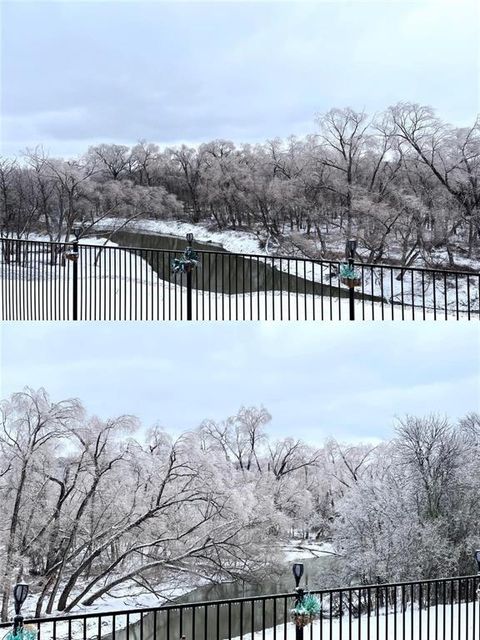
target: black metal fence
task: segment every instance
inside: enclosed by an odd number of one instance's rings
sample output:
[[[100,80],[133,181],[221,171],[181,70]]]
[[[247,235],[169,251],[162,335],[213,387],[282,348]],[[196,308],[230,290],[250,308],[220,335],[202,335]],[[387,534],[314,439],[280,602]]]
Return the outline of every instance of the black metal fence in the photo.
[[[91,244],[63,243],[0,239],[1,320],[339,320],[343,319],[380,320],[480,319],[480,273],[367,264],[355,264],[355,270],[359,274],[358,285],[351,289],[340,276],[340,262],[209,251],[199,251],[199,265],[191,273],[173,274],[171,267],[173,260],[181,257],[181,252],[129,247],[114,247]]]
[[[354,587],[332,590],[317,590],[310,592],[317,596],[322,606],[319,618],[303,629],[303,638],[314,640],[480,640],[480,620],[479,575],[454,578]],[[26,620],[38,630],[38,640],[180,640],[231,640],[235,639],[289,640],[302,635],[290,618],[295,594],[278,594],[230,600],[177,604],[159,607]]]

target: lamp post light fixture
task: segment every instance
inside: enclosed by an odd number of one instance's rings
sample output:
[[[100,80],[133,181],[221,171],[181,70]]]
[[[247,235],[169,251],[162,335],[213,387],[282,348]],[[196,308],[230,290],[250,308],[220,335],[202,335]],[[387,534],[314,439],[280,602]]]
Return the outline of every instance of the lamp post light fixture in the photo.
[[[26,599],[28,595],[29,590],[29,586],[24,583],[19,583],[14,586],[13,592],[14,602],[15,608],[15,612],[17,615],[20,614],[21,608]]]
[[[355,254],[357,246],[357,240],[355,239],[348,239],[346,245],[346,259],[351,260],[353,261]]]
[[[14,605],[15,611],[15,615],[13,623],[13,635],[17,635],[19,629],[21,629],[23,625],[23,617],[21,614],[21,610],[22,606],[26,599],[28,595],[29,590],[29,586],[24,583],[19,583],[14,586],[13,591]]]
[[[292,569],[293,574],[295,579],[296,587],[297,589],[299,586],[299,584],[304,572],[304,565],[301,563],[294,563]]]
[[[480,576],[480,549],[479,549],[474,552],[474,557],[477,564],[477,571]]]
[[[194,237],[193,233],[187,233],[186,235],[186,239],[189,246],[191,246],[193,241]]]

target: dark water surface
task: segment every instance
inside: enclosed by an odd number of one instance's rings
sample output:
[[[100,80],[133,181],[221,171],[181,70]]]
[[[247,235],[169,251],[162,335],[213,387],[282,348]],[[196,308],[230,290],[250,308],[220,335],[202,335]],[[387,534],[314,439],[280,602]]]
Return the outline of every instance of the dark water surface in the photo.
[[[289,596],[275,601],[271,599],[233,604],[204,605],[194,610],[188,606],[182,609],[164,610],[145,614],[142,620],[129,625],[128,630],[119,630],[116,634],[116,640],[178,640],[183,635],[189,640],[220,640],[239,636],[252,637],[252,633],[286,622],[290,624],[290,610],[293,606],[293,599]],[[174,601],[183,604],[201,602],[208,602],[283,593],[292,593],[294,589],[294,581],[291,568],[292,563],[288,563],[278,576],[256,583],[249,584],[240,582],[199,587]],[[302,560],[305,570],[301,585],[312,590],[321,588],[321,573],[329,559],[328,556]]]
[[[307,274],[307,268],[314,262],[291,259],[274,260],[267,256],[244,257],[228,252],[220,246],[209,243],[194,241],[194,248],[200,252],[200,263],[193,275],[193,288],[201,290],[231,295],[255,292],[279,291],[307,295],[312,294],[337,297],[348,297],[348,292],[344,287],[329,286],[330,274],[328,267],[314,264],[315,279],[325,280],[325,284],[315,282]],[[176,277],[171,270],[171,262],[183,252],[187,245],[186,240],[177,236],[119,231],[112,235],[111,239],[122,247],[140,250],[141,257],[148,263],[161,279],[174,282]],[[281,269],[287,267],[287,262],[291,273],[286,273]],[[163,252],[149,251],[149,249],[158,250]]]

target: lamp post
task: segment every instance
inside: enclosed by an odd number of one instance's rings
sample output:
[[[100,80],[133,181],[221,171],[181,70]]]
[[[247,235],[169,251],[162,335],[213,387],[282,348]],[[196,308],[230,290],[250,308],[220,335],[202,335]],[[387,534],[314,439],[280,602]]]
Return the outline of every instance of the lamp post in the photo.
[[[477,573],[480,578],[480,549],[477,549],[474,553],[474,558],[476,562],[477,566]],[[479,601],[479,611],[478,613],[479,617],[479,621],[480,619],[480,582],[479,582],[476,589],[476,594],[477,598]],[[475,581],[474,579],[474,583],[475,585]],[[475,611],[474,614],[475,616]]]
[[[292,571],[294,576],[295,582],[295,590],[296,594],[295,599],[295,606],[297,607],[302,603],[304,595],[304,590],[299,585],[304,572],[304,565],[301,563],[294,563],[292,567]],[[304,631],[303,627],[296,625],[296,631],[295,640],[304,640]]]
[[[23,625],[23,617],[21,614],[21,608],[26,599],[28,595],[29,590],[29,586],[24,583],[19,583],[14,586],[13,593],[14,600],[15,614],[13,625],[13,635],[16,636]]]
[[[353,273],[354,265],[354,259],[357,245],[357,241],[354,239],[348,239],[346,245],[346,249],[345,253],[349,266]],[[354,293],[354,287],[350,285],[349,290],[349,320],[351,321],[355,320]]]
[[[186,278],[187,290],[187,322],[192,320],[192,270],[191,268],[187,270]],[[193,233],[187,233],[186,236],[188,247],[190,250],[192,247],[193,240],[194,238]]]
[[[72,268],[72,276],[73,280],[72,289],[72,320],[78,320],[78,268],[79,246],[78,241],[82,231],[82,226],[75,226],[72,230],[74,237],[72,245],[72,258],[73,263]]]

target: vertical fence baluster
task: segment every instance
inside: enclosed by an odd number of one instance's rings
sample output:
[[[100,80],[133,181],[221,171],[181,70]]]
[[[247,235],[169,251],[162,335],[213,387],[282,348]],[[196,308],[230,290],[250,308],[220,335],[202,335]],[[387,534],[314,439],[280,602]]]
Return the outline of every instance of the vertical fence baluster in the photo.
[[[262,640],[265,640],[266,628],[266,614],[265,616],[266,610],[266,603],[265,599],[262,599]],[[274,623],[272,626],[275,626],[275,620]]]
[[[431,637],[430,636],[430,608],[431,610],[430,601],[430,588],[431,586],[430,581],[427,585],[426,604],[427,618],[426,622],[427,628],[427,638]]]
[[[415,320],[415,290],[414,271],[413,269],[410,271],[411,275],[411,302],[412,316],[412,320]]]
[[[251,601],[251,639],[253,640],[254,639],[255,625],[255,601],[253,598]]]
[[[393,278],[394,273],[394,269],[392,268],[391,267],[390,272],[391,302],[391,319],[394,320],[394,308],[395,304],[394,285],[394,276]]]
[[[448,320],[447,312],[448,308],[448,304],[447,283],[447,275],[445,271],[443,275],[444,277],[444,316],[445,320]]]
[[[418,622],[419,636],[421,639],[422,635],[422,612],[423,608],[422,595],[422,585],[423,584],[419,583],[418,588],[418,614],[419,612],[418,618]]]
[[[244,639],[243,638],[243,612],[244,614],[243,607],[243,601],[240,601],[240,638]]]
[[[273,635],[273,640],[277,640],[277,599],[278,598],[274,597],[273,602],[273,630],[274,628]]]
[[[232,621],[231,602],[229,602],[228,605],[228,640],[231,640],[232,636]]]
[[[279,280],[280,302],[280,320],[283,320],[283,306],[282,301],[283,303],[282,274],[282,258],[280,258],[279,263]],[[273,273],[273,277],[275,277],[275,273]]]

